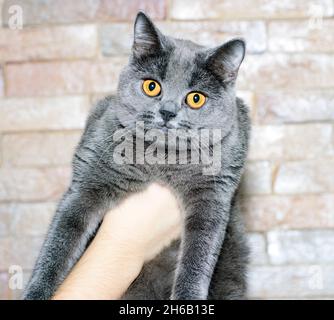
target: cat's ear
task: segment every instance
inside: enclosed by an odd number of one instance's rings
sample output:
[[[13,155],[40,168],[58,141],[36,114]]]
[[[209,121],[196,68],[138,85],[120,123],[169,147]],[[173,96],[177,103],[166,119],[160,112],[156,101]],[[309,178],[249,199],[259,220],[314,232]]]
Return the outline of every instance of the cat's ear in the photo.
[[[139,12],[137,15],[134,26],[134,39],[132,48],[134,55],[138,57],[154,53],[161,49],[162,45],[161,41],[162,35],[161,33],[155,26],[148,16],[146,16],[143,12]]]
[[[244,40],[238,38],[227,42],[221,46],[210,51],[209,54],[208,60],[210,68],[221,77],[226,84],[231,83],[233,84],[236,80],[239,68],[244,58],[246,49],[246,44]]]

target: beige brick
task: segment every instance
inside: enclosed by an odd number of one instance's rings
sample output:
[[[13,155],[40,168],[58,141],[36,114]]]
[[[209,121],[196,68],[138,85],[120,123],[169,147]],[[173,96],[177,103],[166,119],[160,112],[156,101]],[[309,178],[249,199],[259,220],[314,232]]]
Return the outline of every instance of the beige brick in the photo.
[[[0,237],[0,258],[1,256],[0,263],[0,271],[7,271],[10,264],[10,247],[11,241],[10,237]]]
[[[199,22],[195,23],[191,22],[163,22],[157,23],[158,28],[165,34],[178,38],[188,39],[200,44],[211,47],[217,46],[229,39],[236,36],[245,38],[247,42],[247,48],[249,52],[263,52],[266,48],[266,35],[265,26],[263,22],[256,21],[252,22],[246,22]],[[118,55],[124,53],[129,53],[133,40],[133,25],[122,23],[104,24],[100,30],[100,38],[103,55]]]
[[[71,97],[32,98],[9,98],[0,100],[0,127],[2,131],[12,132],[15,131],[40,130],[75,129],[80,129],[84,127],[87,115],[90,107],[88,97],[73,96]]]
[[[6,134],[3,138],[3,165],[6,166],[31,167],[38,167],[62,165],[70,165],[74,151],[74,150],[79,141],[81,135],[81,131],[69,132],[36,133]]]
[[[4,95],[4,82],[3,73],[3,69],[4,68],[0,67],[0,97]]]
[[[256,18],[269,19],[294,18],[309,17],[315,9],[314,8],[320,9],[324,16],[331,16],[333,13],[333,3],[329,0],[298,0],[290,1],[260,0],[252,0],[247,2],[240,0],[227,0],[223,1],[217,0],[209,0],[205,1],[197,0],[172,0],[171,5],[170,14],[173,19],[187,20],[202,19],[252,19]]]
[[[334,258],[333,254],[334,250],[334,230],[309,230],[305,231],[289,230],[283,231],[271,231],[267,234],[268,248],[268,253],[271,264],[329,264],[334,262]]]
[[[273,92],[259,93],[257,96],[257,119],[262,123],[296,123],[301,122],[330,121],[334,121],[334,94],[332,90],[327,91],[278,92],[278,91]]]
[[[218,46],[234,37],[243,37],[247,42],[247,48],[248,52],[259,53],[266,50],[266,31],[264,22],[260,21],[237,21],[229,22],[222,21],[218,22],[187,22],[163,23],[159,25],[162,31],[163,32],[177,38],[189,39],[195,42],[206,46],[213,47]]]
[[[48,24],[87,22],[93,21],[116,20],[133,20],[137,12],[141,9],[146,11],[152,18],[163,19],[166,14],[166,0],[157,0],[153,1],[145,0],[133,0],[125,2],[120,0],[83,0],[77,1],[59,0],[55,1],[51,0],[6,0],[4,6],[4,23],[8,24],[8,7],[13,4],[21,5],[24,13],[24,25]]]
[[[97,30],[95,25],[78,25],[76,26],[65,26],[34,28],[25,28],[21,30],[0,29],[0,61],[23,61],[47,59],[80,58],[89,58],[95,56],[97,49]]]
[[[134,21],[135,17],[139,10],[146,12],[152,19],[160,20],[166,18],[167,4],[168,0],[157,0],[153,1],[149,0],[135,0],[127,1],[126,3],[122,0],[100,0],[100,5],[98,15],[99,20],[127,20]]]
[[[274,186],[274,192],[280,194],[294,194],[311,193],[334,192],[334,175],[332,174],[334,165],[334,160],[319,160],[317,161],[299,161],[283,163],[279,168]]]
[[[8,300],[10,296],[10,290],[8,286],[8,280],[9,282],[8,275],[6,272],[1,272],[0,275],[0,300]]]
[[[2,142],[2,138],[3,138],[1,134],[1,128],[0,130],[0,168],[2,165],[3,161],[3,157]]]
[[[0,237],[10,236],[9,235],[10,231],[11,217],[10,213],[4,209],[2,204],[0,204]]]
[[[241,189],[243,194],[266,194],[271,193],[271,180],[272,168],[271,164],[267,161],[261,161],[257,162],[249,162],[246,167],[242,181]]]
[[[330,157],[334,155],[334,151],[333,138],[334,134],[332,125],[328,124],[309,124],[305,125],[301,125],[269,126],[253,126],[250,145],[249,158],[252,160],[275,159],[288,159],[292,160],[297,159],[304,159],[322,157]]]
[[[275,21],[269,22],[268,29],[268,46],[270,51],[293,52],[334,52],[334,35],[332,31],[334,28],[334,19],[324,19],[320,22],[321,24],[318,29],[315,24],[313,27],[312,19],[307,20],[299,21]]]
[[[60,23],[83,22],[92,21],[95,17],[98,11],[100,1],[83,0],[78,2],[74,2],[63,0],[54,1],[50,0],[46,1],[36,0],[5,0],[3,10],[4,11],[3,18],[3,23],[7,26],[9,17],[8,8],[14,4],[19,5],[24,13],[23,16],[23,25],[31,25],[47,23]]]
[[[249,276],[249,289],[248,296],[251,298],[261,298],[265,299],[276,298],[314,298],[323,296],[334,297],[334,267],[330,265],[326,266],[314,265],[301,265],[299,266],[254,266],[250,269]]]
[[[289,229],[334,228],[334,194],[310,195],[282,196],[277,195],[244,197],[242,199],[242,210],[245,214],[247,229],[250,231],[265,231],[273,229]]]
[[[62,168],[54,168],[32,169],[12,169],[10,170],[0,169],[0,201],[34,201],[57,200],[65,190],[69,183],[71,174],[71,170],[66,167]]]
[[[129,54],[133,41],[133,24],[125,23],[113,23],[111,24],[103,24],[99,29],[99,37],[101,48],[102,54],[106,56],[110,56],[124,54]],[[118,36],[121,34],[123,36]]]
[[[128,57],[114,57],[105,60],[96,64],[92,66],[91,74],[91,91],[94,93],[107,93],[105,94],[115,93],[118,85],[119,75],[124,66],[128,63]]]
[[[268,261],[268,257],[266,251],[266,240],[263,234],[257,233],[249,233],[247,237],[250,250],[250,263],[254,265],[259,265],[266,264]]]
[[[44,96],[70,94],[80,94],[105,92],[108,93],[116,91],[119,74],[122,68],[126,63],[128,59],[115,57],[107,60],[94,62],[85,60],[81,60],[68,62],[46,62],[15,64],[10,64],[6,66],[7,94],[10,96]]]
[[[18,237],[23,236],[39,236],[44,235],[51,220],[51,218],[54,214],[56,209],[56,204],[52,202],[48,202],[44,203],[6,203],[0,204],[0,218],[4,215],[8,217],[7,221],[8,225],[7,230],[13,235]]]
[[[19,237],[26,234],[29,235],[38,236],[45,235],[46,233],[52,218],[54,214],[54,205],[50,208],[46,208],[50,211],[40,212],[19,212],[15,215],[12,216],[12,221],[11,230],[15,235]]]
[[[280,54],[282,53],[272,54],[269,53],[261,55],[246,55],[244,63],[241,66],[239,74],[238,88],[241,89],[251,90],[272,89],[276,90],[280,88],[295,89],[299,89],[330,88],[334,86],[334,55],[326,54]]]
[[[0,0],[0,23],[1,27],[3,24],[2,25],[2,21],[3,9],[2,11],[3,7],[3,4],[5,0]]]
[[[45,237],[24,237],[18,236],[20,237],[11,238],[10,243],[10,249],[8,261],[9,263],[6,269],[8,269],[10,265],[18,265],[25,269],[32,269],[36,260],[41,247]]]

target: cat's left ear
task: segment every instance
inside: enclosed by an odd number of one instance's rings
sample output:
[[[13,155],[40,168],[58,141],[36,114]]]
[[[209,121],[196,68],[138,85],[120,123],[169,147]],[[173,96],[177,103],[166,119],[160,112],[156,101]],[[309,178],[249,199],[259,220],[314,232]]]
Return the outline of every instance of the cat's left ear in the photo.
[[[158,52],[162,47],[162,40],[163,36],[159,30],[155,26],[148,16],[142,12],[139,12],[137,15],[134,26],[134,40],[132,48],[135,56],[139,57],[150,54]]]
[[[246,44],[244,40],[237,38],[239,39],[234,39],[214,49],[209,52],[208,62],[210,67],[212,71],[221,76],[225,84],[231,83],[233,84],[236,80],[239,68],[244,58],[246,49]]]

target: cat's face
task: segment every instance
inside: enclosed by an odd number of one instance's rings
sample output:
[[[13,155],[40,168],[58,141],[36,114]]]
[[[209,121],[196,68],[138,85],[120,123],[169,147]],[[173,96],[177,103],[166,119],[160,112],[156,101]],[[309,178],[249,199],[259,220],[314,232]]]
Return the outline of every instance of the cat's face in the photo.
[[[135,27],[133,50],[128,66],[124,69],[120,77],[118,93],[120,101],[120,108],[117,112],[120,120],[125,127],[133,129],[138,121],[144,121],[146,127],[160,129],[166,132],[168,128],[179,129],[199,129],[206,128],[210,129],[221,128],[224,134],[228,133],[234,120],[236,109],[234,84],[236,79],[238,69],[243,59],[245,51],[244,41],[240,40],[231,41],[215,49],[209,49],[184,40],[179,40],[164,36],[143,13],[139,13],[136,20]]]

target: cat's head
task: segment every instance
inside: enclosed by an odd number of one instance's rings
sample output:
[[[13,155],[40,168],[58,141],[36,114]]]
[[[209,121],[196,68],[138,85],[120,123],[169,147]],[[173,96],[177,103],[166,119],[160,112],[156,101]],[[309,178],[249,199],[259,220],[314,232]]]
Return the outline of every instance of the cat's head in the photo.
[[[134,28],[134,39],[131,56],[128,64],[121,73],[118,91],[119,103],[118,118],[126,128],[134,128],[137,121],[144,121],[147,127],[165,130],[169,128],[184,129],[221,128],[226,135],[235,119],[236,110],[235,83],[239,67],[245,55],[245,42],[240,39],[235,39],[215,48],[207,48],[186,40],[181,40],[163,35],[146,15],[140,11],[137,16]]]

